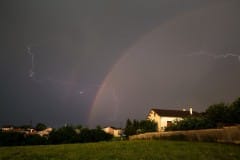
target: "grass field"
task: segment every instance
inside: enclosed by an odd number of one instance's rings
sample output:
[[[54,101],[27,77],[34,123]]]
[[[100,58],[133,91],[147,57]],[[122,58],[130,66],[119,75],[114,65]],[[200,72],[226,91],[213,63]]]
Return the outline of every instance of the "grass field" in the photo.
[[[150,140],[140,140],[138,141],[126,141],[104,142],[97,143],[79,144],[52,145],[44,146],[33,146],[11,147],[0,147],[0,160],[85,160],[89,159],[96,160],[180,160],[178,159],[187,160],[240,160],[240,145],[233,145],[213,143],[192,142],[172,141]]]

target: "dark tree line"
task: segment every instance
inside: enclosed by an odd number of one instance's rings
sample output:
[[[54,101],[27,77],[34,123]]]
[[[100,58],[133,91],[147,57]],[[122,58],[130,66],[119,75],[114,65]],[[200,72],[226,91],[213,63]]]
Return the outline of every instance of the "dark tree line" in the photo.
[[[63,127],[56,130],[53,130],[50,134],[48,139],[49,143],[53,144],[72,143],[79,143],[92,142],[107,141],[112,139],[112,135],[109,134],[104,132],[101,128],[92,129],[84,128],[79,129],[74,129],[74,127],[68,126],[64,127]]]
[[[240,124],[240,97],[230,104],[221,103],[215,104],[212,105],[207,108],[205,112],[201,113],[202,114],[196,117],[187,117],[180,121],[176,121],[173,125],[166,128],[166,131],[173,130],[184,130],[203,129],[214,128],[221,127],[227,125],[229,125]]]
[[[46,137],[42,137],[39,135],[25,135],[24,133],[16,132],[0,132],[0,146],[11,146],[28,145],[41,145],[48,144],[47,138]]]
[[[139,121],[135,120],[131,121],[129,118],[126,122],[125,130],[124,132],[127,137],[131,135],[140,134],[140,133],[153,132],[157,131],[157,123],[153,122],[154,121],[144,120]]]
[[[27,145],[35,145],[56,144],[77,143],[93,142],[106,141],[107,141],[112,139],[112,135],[106,133],[102,130],[99,128],[94,129],[82,128],[70,126],[66,126],[58,129],[54,129],[48,136],[43,136],[43,137],[37,134],[30,134],[28,135],[23,133],[17,132],[4,132],[0,131],[0,146],[8,146]],[[42,124],[40,128],[42,129]]]

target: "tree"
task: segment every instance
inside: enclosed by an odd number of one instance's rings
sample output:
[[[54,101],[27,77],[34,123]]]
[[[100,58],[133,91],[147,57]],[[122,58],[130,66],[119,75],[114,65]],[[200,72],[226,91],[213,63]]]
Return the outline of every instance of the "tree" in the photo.
[[[206,111],[200,116],[196,117],[192,117],[184,118],[184,119],[180,121],[176,121],[172,126],[166,128],[166,130],[184,130],[201,129],[208,128],[221,127],[227,124],[233,124],[240,123],[240,97],[233,102],[229,105],[227,105],[223,103],[214,104],[208,107]]]
[[[77,142],[77,134],[72,126],[64,126],[66,127],[62,127],[56,130],[54,130],[50,133],[49,138],[49,142],[53,144],[71,143]]]
[[[216,126],[220,124],[227,123],[229,122],[229,110],[228,106],[224,103],[220,103],[218,104],[214,104],[208,107],[205,113],[206,118],[210,121]]]
[[[136,128],[134,128],[134,124],[132,123],[130,119],[127,119],[125,127],[124,133],[128,138],[129,135],[133,135],[136,134]]]
[[[41,131],[46,129],[47,127],[45,124],[41,123],[37,123],[35,128],[37,131]]]
[[[0,132],[0,146],[12,146],[21,145],[25,145],[25,138],[23,133],[15,132]]]
[[[78,135],[80,133],[83,127],[81,126],[83,125],[78,125],[74,127],[74,129]]]
[[[78,141],[82,143],[87,142],[91,142],[92,140],[91,131],[87,128],[83,128],[78,136]]]
[[[230,116],[229,119],[230,117],[230,122],[233,123],[240,123],[240,97],[238,98],[233,102],[232,103],[229,107]]]
[[[85,143],[86,142],[92,142],[107,141],[111,139],[112,139],[112,135],[109,134],[105,132],[100,128],[93,129],[83,128],[78,136],[78,137],[79,142]]]
[[[157,123],[153,121],[147,120],[143,120],[138,123],[140,123],[139,126],[143,133],[148,132],[153,132],[157,131]]]
[[[25,144],[28,145],[42,145],[47,144],[47,138],[45,137],[40,137],[42,136],[35,134],[37,135],[29,135],[25,136]]]
[[[198,116],[200,117],[190,117],[184,118],[184,119],[179,121],[175,121],[171,126],[166,127],[165,131],[169,131],[184,130],[190,130],[203,129],[212,128],[214,127],[213,123],[212,123],[206,118],[202,116]]]
[[[73,128],[81,130],[83,127],[82,125],[78,125]]]
[[[153,132],[157,131],[157,123],[156,123],[152,121],[146,120],[136,121],[138,120],[133,120],[133,123],[129,118],[126,122],[125,131],[126,132],[124,132],[127,137],[131,135],[142,133],[149,132]]]

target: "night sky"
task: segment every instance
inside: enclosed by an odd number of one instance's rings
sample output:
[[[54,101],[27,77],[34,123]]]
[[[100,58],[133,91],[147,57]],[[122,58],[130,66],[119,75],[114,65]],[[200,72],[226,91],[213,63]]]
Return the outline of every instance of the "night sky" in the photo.
[[[0,125],[12,124],[17,125],[41,122],[53,127],[67,124],[81,124],[89,127],[112,125],[119,127],[123,127],[127,118],[145,119],[150,108],[173,109],[180,109],[192,106],[195,111],[203,111],[211,104],[221,102],[230,102],[240,96],[240,9],[240,0],[234,0],[101,0],[38,0],[0,0],[0,7],[0,71],[1,75],[0,86]]]

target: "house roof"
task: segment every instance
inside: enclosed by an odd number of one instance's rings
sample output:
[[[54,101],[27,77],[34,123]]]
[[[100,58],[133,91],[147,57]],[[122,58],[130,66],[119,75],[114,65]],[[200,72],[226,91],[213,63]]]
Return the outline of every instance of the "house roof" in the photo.
[[[106,128],[118,129],[122,129],[121,128],[117,128],[112,126],[105,126],[107,127],[103,127],[103,129]]]
[[[151,109],[151,111],[153,111],[159,115],[159,116],[163,116],[176,117],[185,117],[190,116],[190,111],[188,110],[184,111],[178,110],[174,110],[158,109]],[[199,113],[194,111],[193,110],[192,115],[199,115]]]

